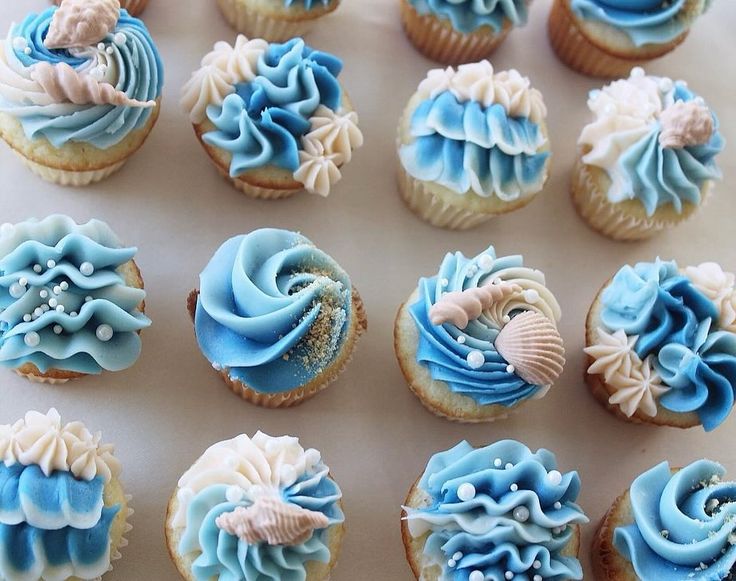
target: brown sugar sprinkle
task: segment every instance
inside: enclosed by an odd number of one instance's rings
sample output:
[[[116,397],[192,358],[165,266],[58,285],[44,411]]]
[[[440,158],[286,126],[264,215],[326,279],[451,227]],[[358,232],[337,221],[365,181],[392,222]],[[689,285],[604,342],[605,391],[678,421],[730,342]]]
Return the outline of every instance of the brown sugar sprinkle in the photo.
[[[344,296],[341,283],[332,282],[324,288],[327,292],[317,301],[313,303],[312,308],[316,307],[319,301],[320,310],[309,331],[302,342],[305,352],[301,359],[306,368],[320,368],[327,363],[336,351],[338,342],[342,334],[341,331],[347,317],[344,307]]]

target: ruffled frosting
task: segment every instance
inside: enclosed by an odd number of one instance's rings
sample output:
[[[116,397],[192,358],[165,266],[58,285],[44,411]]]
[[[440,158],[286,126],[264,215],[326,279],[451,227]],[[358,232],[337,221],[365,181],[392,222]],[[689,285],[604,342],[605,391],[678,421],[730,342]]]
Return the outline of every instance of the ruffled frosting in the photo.
[[[139,356],[141,345],[138,331],[150,325],[150,320],[139,310],[146,293],[142,290],[128,286],[119,269],[133,259],[137,249],[123,247],[107,225],[95,219],[81,226],[66,216],[54,215],[40,221],[31,220],[15,225],[6,224],[0,232],[0,364],[14,369],[30,362],[42,372],[57,369],[96,375],[103,370],[117,371],[130,367]]]
[[[479,579],[540,578],[556,580],[582,579],[582,569],[578,560],[561,554],[572,538],[575,525],[586,523],[588,519],[575,503],[580,489],[580,481],[576,472],[559,473],[553,453],[542,449],[534,453],[521,443],[511,440],[505,440],[476,450],[468,442],[462,442],[448,451],[436,454],[431,458],[417,486],[428,498],[428,506],[420,508],[405,507],[409,532],[415,538],[428,534],[424,546],[425,563],[439,565],[442,570],[441,580],[462,581]]]
[[[472,192],[483,197],[498,196],[501,200],[510,201],[538,192],[544,183],[549,152],[544,150],[547,143],[541,124],[547,114],[540,93],[530,87],[528,80],[515,71],[495,73],[488,60],[470,65],[463,65],[456,71],[450,69],[431,71],[419,88],[418,95],[422,98],[412,112],[409,129],[410,140],[399,148],[399,155],[404,169],[416,179],[437,183],[458,194]]]
[[[337,263],[303,236],[286,230],[263,229],[228,240],[221,246],[200,276],[200,289],[195,318],[196,335],[200,348],[216,369],[226,370],[232,379],[243,382],[253,389],[268,393],[288,391],[307,383],[331,363],[342,347],[355,314],[352,308],[352,289],[349,277]]]
[[[451,391],[471,398],[481,405],[500,405],[511,407],[523,400],[544,395],[547,386],[533,385],[524,381],[498,352],[494,344],[502,329],[516,315],[525,311],[537,312],[556,324],[561,315],[560,308],[552,293],[546,288],[544,276],[541,272],[524,266],[522,256],[496,257],[494,247],[489,247],[486,251],[470,259],[459,252],[446,255],[436,276],[420,279],[418,288],[419,298],[408,308],[419,333],[416,358],[420,364],[427,366],[433,380],[445,383]],[[480,287],[494,281],[506,282],[515,286],[514,291],[484,310],[462,330],[449,321],[439,325],[432,324],[430,310],[445,294]]]
[[[582,157],[583,163],[604,169],[612,182],[606,196],[611,203],[618,203],[628,200],[639,200],[649,217],[661,207],[670,207],[680,214],[688,204],[700,204],[702,200],[701,190],[707,181],[720,178],[721,174],[715,162],[716,155],[723,149],[724,141],[718,130],[718,121],[702,100],[690,91],[683,82],[664,78],[646,76],[641,68],[635,68],[628,79],[618,80],[600,90],[592,91],[588,104],[596,119],[584,128],[578,143],[588,150]]]
[[[528,16],[527,0],[410,0],[412,4],[419,14],[425,15],[432,14],[444,20],[449,20],[455,29],[465,34],[471,33],[484,26],[489,26],[494,33],[500,33],[507,24],[513,26],[522,26],[526,24]]]
[[[673,40],[688,30],[693,21],[707,10],[711,0],[571,0],[571,7],[578,16],[584,19],[602,22],[624,32],[637,47],[649,44],[664,44]]]
[[[71,142],[88,143],[101,149],[107,149],[119,143],[133,131],[145,125],[151,115],[151,104],[160,97],[163,83],[163,66],[156,48],[144,24],[121,9],[117,26],[100,44],[79,48],[48,49],[43,43],[54,15],[60,8],[52,7],[37,15],[30,15],[19,25],[12,26],[7,38],[0,44],[0,111],[18,118],[28,139],[46,137],[57,148]]]
[[[191,572],[198,581],[229,578],[253,581],[291,579],[306,580],[305,564],[310,561],[329,562],[331,557],[327,539],[329,528],[345,520],[339,505],[341,494],[339,487],[329,476],[329,469],[322,462],[318,451],[302,449],[297,439],[286,436],[278,439],[259,432],[252,439],[244,435],[214,445],[180,478],[178,492],[179,507],[172,521],[173,527],[184,531],[178,550],[181,555],[196,555]],[[291,545],[272,545],[267,542],[252,544],[220,527],[223,515],[236,514],[264,498],[326,516],[327,527],[317,529],[303,542]]]
[[[720,464],[707,460],[699,460],[674,473],[666,461],[637,477],[630,489],[630,500],[634,522],[614,529],[614,545],[621,555],[629,561],[639,579],[692,579],[696,581],[713,581],[730,579],[736,564],[736,483],[723,481],[725,470]]]

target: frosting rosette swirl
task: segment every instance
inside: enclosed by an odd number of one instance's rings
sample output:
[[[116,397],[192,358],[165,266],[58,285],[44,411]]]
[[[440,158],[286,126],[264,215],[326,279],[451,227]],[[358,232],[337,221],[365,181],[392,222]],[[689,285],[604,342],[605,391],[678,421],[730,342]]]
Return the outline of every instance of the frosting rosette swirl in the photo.
[[[423,539],[424,566],[439,565],[443,571],[438,578],[444,581],[462,581],[480,579],[491,579],[499,581],[517,576],[530,579],[537,576],[552,580],[582,579],[582,568],[577,558],[565,552],[575,533],[576,526],[589,521],[575,501],[580,491],[580,480],[576,472],[559,473],[553,453],[543,449],[534,453],[521,443],[511,440],[506,440],[481,448],[475,449],[466,441],[447,451],[435,454],[430,460],[424,473],[416,486],[416,491],[421,494],[421,506],[405,507],[408,532],[415,539]]]
[[[715,581],[731,578],[736,564],[736,483],[723,481],[725,470],[720,464],[707,460],[699,460],[680,470],[672,470],[666,461],[639,476],[630,487],[630,500],[634,523],[614,529],[613,543],[621,555],[627,559],[640,579],[688,579]]]
[[[263,229],[228,240],[220,247],[200,276],[200,289],[195,316],[195,328],[199,346],[216,369],[226,371],[231,379],[243,382],[259,392],[274,393],[291,390],[312,380],[330,363],[343,345],[355,314],[352,308],[352,287],[348,275],[335,261],[300,234],[278,229]]]
[[[129,284],[132,261],[137,249],[124,247],[105,223],[95,220],[79,225],[66,216],[54,215],[39,221],[31,220],[15,225],[5,224],[0,232],[0,365],[17,369],[30,363],[43,373],[53,369],[86,374],[98,374],[104,370],[117,371],[130,367],[138,358],[141,348],[139,332],[152,323],[141,311],[146,292]]]
[[[506,25],[517,26],[522,26],[526,24],[528,17],[528,0],[411,0],[411,3],[420,15],[432,14],[451,22],[453,28],[465,34],[471,33],[484,26],[488,26],[496,33],[501,32]]]
[[[410,305],[409,310],[419,334],[416,356],[417,361],[428,368],[433,380],[446,383],[451,391],[471,398],[480,405],[497,405],[511,407],[524,400],[543,396],[549,386],[529,383],[519,375],[520,371],[500,354],[496,344],[504,328],[521,313],[533,312],[555,325],[561,316],[560,307],[551,292],[546,288],[544,275],[540,271],[525,267],[521,255],[497,257],[493,246],[474,258],[467,258],[461,253],[447,254],[436,276],[419,279],[417,300]],[[438,324],[432,321],[431,310],[450,293],[461,293],[495,284],[507,286],[509,290],[504,296],[479,309],[463,329],[450,320]]]

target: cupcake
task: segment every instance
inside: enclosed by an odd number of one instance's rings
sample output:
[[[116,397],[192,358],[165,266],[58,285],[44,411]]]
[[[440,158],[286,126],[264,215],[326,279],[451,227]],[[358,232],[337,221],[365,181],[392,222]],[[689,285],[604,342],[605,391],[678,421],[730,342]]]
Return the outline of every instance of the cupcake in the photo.
[[[402,534],[407,558],[415,578],[430,581],[471,581],[521,579],[539,581],[543,579],[566,580],[583,580],[583,572],[578,557],[580,542],[580,525],[589,521],[576,502],[580,488],[578,472],[559,473],[554,453],[541,449],[535,453],[517,441],[505,440],[480,448],[474,448],[467,442],[462,442],[450,450],[436,454],[430,459],[424,473],[412,487],[406,500],[402,522]]]
[[[398,138],[398,178],[401,195],[411,210],[430,224],[451,229],[467,229],[478,225],[497,215],[513,211],[526,205],[542,190],[550,172],[550,150],[546,121],[546,110],[541,93],[530,86],[529,80],[513,70],[495,73],[488,60],[477,63],[430,71],[409,101],[399,125]]]
[[[599,77],[622,77],[627,75],[633,67],[645,64],[670,52],[685,40],[691,26],[709,7],[711,0],[555,0],[550,14],[548,32],[553,49],[563,63],[583,74]]]
[[[129,507],[130,497],[125,494],[119,479],[121,468],[111,445],[100,443],[100,434],[92,434],[80,421],[62,425],[59,413],[52,408],[47,414],[31,411],[14,424],[0,425],[0,577],[5,581],[27,581],[39,579],[59,581],[98,579],[112,568],[111,561],[121,558],[119,550],[128,544],[124,536],[132,528],[126,521],[133,512]]]
[[[529,400],[542,398],[562,372],[565,361],[563,343],[556,327],[561,315],[557,300],[546,287],[543,273],[523,266],[522,256],[497,257],[492,246],[471,260],[459,252],[447,254],[435,276],[420,279],[418,287],[400,308],[395,322],[394,341],[396,356],[409,387],[428,409],[441,417],[464,422],[490,421],[504,417]]]
[[[724,481],[726,470],[716,462],[704,459],[694,462],[683,469],[672,469],[666,461],[639,475],[626,492],[618,497],[602,522],[593,545],[592,560],[596,580],[627,581],[632,579],[669,581],[674,580],[715,581],[732,579],[736,564],[736,482]]]
[[[401,18],[405,33],[416,49],[430,59],[447,64],[453,64],[477,61],[487,57],[500,45],[513,27],[526,25],[530,0],[508,0],[484,2],[473,0],[401,0]]]
[[[326,197],[341,176],[341,168],[352,159],[352,152],[364,143],[356,112],[338,79],[343,63],[335,56],[308,48],[301,39],[295,38],[284,44],[270,44],[261,39],[249,40],[240,34],[233,47],[225,42],[218,42],[183,88],[181,104],[193,123],[195,134],[221,174],[238,189],[254,198],[284,198],[303,190]]]
[[[49,8],[40,14],[30,14],[20,25],[13,25],[7,38],[0,42],[0,135],[31,170],[45,180],[64,185],[82,186],[104,179],[119,169],[143,144],[158,118],[163,76],[163,67],[156,48],[144,24],[120,9],[118,0],[63,0],[61,6]]]
[[[642,69],[634,69],[628,79],[619,80],[590,94],[588,105],[596,119],[584,128],[579,139],[580,156],[572,181],[572,198],[581,217],[594,229],[604,235],[617,240],[638,240],[650,237],[689,218],[706,200],[716,179],[722,177],[715,160],[725,143],[718,129],[718,120],[703,100],[692,92],[683,81],[674,82],[668,78],[646,76]]]
[[[165,531],[169,553],[182,577],[189,581],[208,581],[212,579],[258,579],[326,581],[337,561],[344,534],[344,518],[341,506],[342,493],[315,449],[303,450],[298,439],[288,436],[272,437],[258,431],[252,439],[244,435],[212,445],[181,478],[168,506]]]
[[[144,10],[148,4],[148,0],[120,0],[120,8],[128,11],[129,15],[136,17],[140,15]],[[53,0],[56,5],[60,5],[63,0]]]
[[[30,220],[15,225],[7,224],[0,225],[0,364],[33,381],[51,383],[59,383],[104,371],[120,371],[133,365],[141,352],[140,331],[152,323],[144,314],[143,280],[134,259],[137,249],[123,246],[106,223],[96,220],[77,225],[69,216],[53,215],[40,221]]]
[[[734,274],[724,272],[717,263],[705,263],[680,269],[674,261],[666,262],[658,259],[654,262],[623,266],[597,295],[587,316],[585,353],[589,356],[585,379],[593,395],[615,415],[629,421],[684,428],[701,425],[708,432],[722,424],[733,409],[736,395],[736,295]]]
[[[202,352],[232,391],[248,401],[267,407],[289,407],[311,397],[334,381],[350,360],[358,338],[368,328],[362,301],[346,272],[329,256],[300,234],[279,229],[261,229],[229,239],[217,251],[200,276],[200,288],[189,295],[188,308],[194,322],[196,338]]]

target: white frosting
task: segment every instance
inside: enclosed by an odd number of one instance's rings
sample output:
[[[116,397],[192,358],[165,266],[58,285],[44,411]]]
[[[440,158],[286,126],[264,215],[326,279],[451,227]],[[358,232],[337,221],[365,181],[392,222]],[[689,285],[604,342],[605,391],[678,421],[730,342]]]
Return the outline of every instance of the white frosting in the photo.
[[[304,185],[307,191],[325,197],[329,195],[332,186],[341,179],[342,175],[338,167],[345,161],[340,153],[327,153],[323,145],[320,141],[302,138],[302,148],[299,152],[300,166],[293,174],[293,178]]]
[[[258,431],[251,439],[246,435],[240,435],[233,439],[217,443],[210,447],[179,480],[178,497],[179,505],[172,522],[175,528],[185,528],[187,521],[187,509],[197,493],[210,486],[217,484],[229,485],[236,493],[248,496],[252,500],[265,494],[276,493],[283,487],[289,486],[320,462],[320,453],[314,449],[304,450],[297,439],[289,436],[273,437]]]
[[[364,141],[363,135],[358,126],[358,115],[355,111],[343,112],[335,112],[321,104],[310,119],[310,131],[304,139],[320,142],[328,155],[339,154],[345,164],[352,160],[352,151],[362,146]]]
[[[634,348],[639,336],[628,337],[622,329],[611,334],[598,327],[598,343],[585,348],[584,351],[595,360],[586,371],[591,374],[602,374],[607,384],[611,381],[614,375],[618,373],[628,376],[632,373],[632,369],[642,364]]]
[[[719,313],[719,324],[722,329],[732,332],[736,332],[736,278],[733,273],[725,272],[718,263],[708,262],[695,266],[690,266],[684,269],[684,275],[692,281],[693,285],[711,300],[717,306]]]

